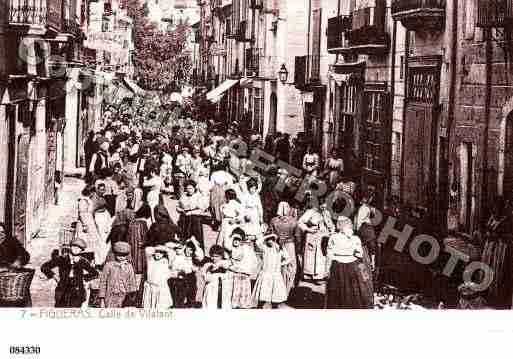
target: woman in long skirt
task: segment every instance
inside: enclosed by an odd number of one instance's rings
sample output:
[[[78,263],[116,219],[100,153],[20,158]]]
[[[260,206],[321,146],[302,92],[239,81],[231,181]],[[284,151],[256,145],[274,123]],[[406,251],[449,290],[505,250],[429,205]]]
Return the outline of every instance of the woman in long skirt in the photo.
[[[328,243],[327,254],[327,266],[329,269],[329,276],[326,293],[326,307],[329,309],[372,309],[374,304],[373,302],[374,298],[371,271],[369,265],[362,260],[363,254],[363,250],[361,242],[359,238],[353,234],[353,225],[350,219],[346,217],[340,217],[337,222],[337,232],[331,235]]]
[[[321,211],[312,205],[300,218],[298,225],[302,232],[305,233],[305,243],[303,255],[303,272],[304,276],[315,281],[323,280],[327,277],[326,266],[326,257],[322,247],[326,244],[327,238],[333,229],[333,225],[329,211],[324,208]]]
[[[226,203],[221,206],[221,210],[223,217],[220,230],[217,241],[217,244],[222,245],[226,250],[231,250],[232,248],[231,238],[233,230],[239,226],[242,221],[243,209],[241,204],[237,198],[236,192],[232,189],[228,189],[225,194],[226,199],[227,203]]]
[[[213,221],[216,228],[221,224],[223,218],[221,208],[222,205],[226,203],[225,193],[228,188],[233,184],[233,177],[224,171],[217,171],[211,174],[211,183],[212,185],[210,193],[210,206],[212,214]]]
[[[291,290],[294,286],[297,272],[297,268],[296,245],[298,241],[298,225],[297,220],[290,216],[290,205],[286,202],[281,202],[278,206],[277,216],[271,220],[271,229],[278,237],[279,244],[286,250],[290,261],[287,265],[282,267],[282,274],[284,278],[288,296]]]
[[[151,217],[151,211],[149,205],[143,205],[136,213],[134,221],[129,224],[127,236],[127,241],[130,245],[131,251],[131,258],[136,276],[144,274],[146,271],[146,257],[144,251],[148,229],[148,222]]]
[[[203,231],[201,216],[204,210],[202,207],[202,200],[196,189],[196,182],[189,180],[184,183],[185,193],[178,202],[177,211],[180,215],[178,225],[182,239],[187,240],[194,236],[199,243],[203,249],[204,248]]]

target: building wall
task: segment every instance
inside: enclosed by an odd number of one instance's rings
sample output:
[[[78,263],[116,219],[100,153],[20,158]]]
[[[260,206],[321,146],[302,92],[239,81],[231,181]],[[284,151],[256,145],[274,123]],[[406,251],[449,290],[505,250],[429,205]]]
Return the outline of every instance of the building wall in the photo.
[[[485,106],[487,86],[487,68],[486,43],[483,29],[476,27],[477,12],[476,3],[470,1],[461,5],[463,10],[459,12],[460,30],[458,34],[459,41],[458,72],[458,104],[456,114],[454,133],[451,144],[451,153],[453,165],[453,181],[459,185],[459,196],[458,207],[460,223],[464,218],[464,189],[462,185],[464,163],[461,158],[461,153],[462,144],[466,143],[474,145],[473,162],[475,182],[473,188],[474,208],[472,215],[474,229],[478,225],[478,221],[486,212],[497,195],[502,195],[511,199],[511,193],[503,191],[501,178],[504,170],[502,160],[504,153],[505,127],[506,119],[512,109],[509,104],[513,95],[513,89],[511,64],[504,52],[502,35],[504,30],[492,30],[490,65],[491,71],[491,97],[489,123],[488,143],[484,143],[487,118]],[[488,191],[487,195],[488,203],[482,203],[484,187],[485,161],[485,155],[488,160]]]

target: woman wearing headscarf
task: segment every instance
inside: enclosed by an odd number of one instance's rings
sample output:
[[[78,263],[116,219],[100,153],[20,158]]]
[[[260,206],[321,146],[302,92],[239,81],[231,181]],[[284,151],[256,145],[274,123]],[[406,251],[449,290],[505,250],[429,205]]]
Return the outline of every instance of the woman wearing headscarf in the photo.
[[[149,228],[148,222],[151,216],[150,206],[144,205],[135,213],[135,219],[128,224],[127,241],[130,245],[132,262],[134,269],[136,275],[143,275],[146,269],[146,265],[144,249],[147,239],[147,235]]]
[[[364,254],[360,239],[353,232],[353,224],[349,218],[341,216],[337,221],[337,232],[332,234],[329,239],[327,246],[327,264],[328,280],[326,294],[326,307],[329,309],[372,309],[374,297],[371,271],[367,263],[362,259]]]
[[[273,218],[270,223],[272,232],[278,236],[278,243],[287,251],[289,259],[290,260],[287,265],[282,267],[282,274],[284,278],[287,291],[287,295],[290,295],[291,290],[294,286],[297,272],[297,265],[296,246],[298,242],[298,223],[296,219],[290,215],[291,211],[290,206],[287,202],[280,202],[278,206],[277,217]]]
[[[171,241],[177,242],[179,238],[178,239],[179,230],[178,228],[171,218],[168,211],[164,205],[160,204],[155,208],[154,213],[154,221],[151,225],[148,232],[147,237],[147,246],[154,246],[167,243]]]
[[[324,243],[329,235],[334,230],[334,226],[330,213],[324,205],[320,210],[311,202],[306,211],[299,220],[298,226],[305,235],[305,241],[303,259],[303,274],[314,281],[326,279],[326,257],[323,248]]]
[[[233,177],[230,174],[223,170],[219,170],[212,173],[211,177],[210,206],[213,221],[214,229],[218,228],[222,221],[223,217],[221,209],[221,206],[226,203],[225,191],[233,185],[234,181]]]
[[[360,237],[364,250],[364,260],[369,260],[373,269],[375,265],[375,259],[377,248],[376,233],[372,221],[373,211],[375,210],[369,205],[372,201],[373,197],[371,193],[366,190],[362,195],[361,204],[357,211],[354,222],[354,232]]]

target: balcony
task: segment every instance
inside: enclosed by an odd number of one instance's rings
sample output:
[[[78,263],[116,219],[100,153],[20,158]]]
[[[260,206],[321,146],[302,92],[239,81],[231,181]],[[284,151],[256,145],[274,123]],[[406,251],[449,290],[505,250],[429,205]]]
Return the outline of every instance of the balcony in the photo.
[[[213,0],[212,5],[214,11],[220,13],[224,7],[232,4],[232,0]]]
[[[69,34],[74,35],[72,36],[79,37],[82,33],[82,31],[80,25],[77,20],[68,19],[64,19],[63,24],[63,32]]]
[[[295,87],[299,89],[307,89],[309,86],[317,84],[320,82],[320,55],[307,55],[305,56],[296,56],[295,58],[294,79]]]
[[[435,30],[442,30],[445,24],[445,14],[446,0],[392,0],[392,15],[395,20],[399,20],[408,30],[421,31],[424,29]]]
[[[29,28],[40,28],[43,32],[47,29],[57,32],[62,31],[62,0],[10,0],[9,7],[9,25],[26,31]]]
[[[250,48],[245,50],[245,56],[246,70],[250,72],[252,72],[257,76],[258,76],[260,68],[260,57],[261,59],[263,53],[263,49],[259,48]]]
[[[513,0],[478,0],[478,13],[477,26],[482,28],[501,27],[505,27],[513,23]]]
[[[352,16],[339,16],[332,18],[328,19],[327,39],[328,45],[328,52],[334,54],[341,54],[345,53],[350,52],[349,44],[347,36],[347,32],[351,30],[352,24]]]
[[[263,9],[264,5],[264,0],[250,0],[250,2],[249,4],[251,9]]]
[[[246,21],[241,21],[239,24],[239,37],[236,39],[240,42],[252,42],[252,37],[249,30],[248,22]]]
[[[376,6],[370,7],[364,7],[354,10],[352,14],[352,25],[351,30],[347,32],[347,36],[349,43],[349,48],[355,53],[367,54],[372,55],[379,54],[383,54],[388,51],[390,42],[390,36],[385,32],[385,26],[386,0],[375,0]]]

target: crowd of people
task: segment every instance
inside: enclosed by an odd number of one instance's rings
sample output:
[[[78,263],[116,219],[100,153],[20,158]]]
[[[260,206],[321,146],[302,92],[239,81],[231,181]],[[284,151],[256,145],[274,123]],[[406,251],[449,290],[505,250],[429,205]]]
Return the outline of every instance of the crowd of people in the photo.
[[[334,154],[322,168],[318,154],[301,138],[294,139],[294,146],[290,146],[288,134],[279,134],[262,142],[259,136],[244,137],[237,134],[223,132],[194,120],[183,120],[168,133],[132,127],[128,118],[107,118],[107,126],[99,133],[91,133],[85,144],[86,184],[78,201],[78,218],[75,236],[65,251],[56,254],[40,268],[46,276],[57,281],[55,307],[91,307],[192,308],[246,308],[279,307],[286,304],[302,279],[326,285],[326,308],[373,308],[374,233],[369,233],[372,193],[363,196],[354,220],[343,216],[333,216],[325,204],[316,202],[308,189],[300,200],[296,193],[302,180],[271,164],[263,171],[253,171],[251,152],[256,148],[266,151],[279,159],[300,166],[310,178],[326,178],[332,189],[355,194],[356,184],[346,174],[341,153]],[[215,244],[206,240],[204,231],[208,225],[216,232]],[[244,152],[232,150],[231,142],[248,140]]]
[[[169,131],[144,129],[130,122],[130,117],[106,112],[106,128],[96,133],[92,131],[84,145],[86,167],[85,184],[77,204],[77,218],[73,240],[52,254],[40,269],[48,279],[56,281],[55,307],[224,308],[257,308],[293,305],[295,293],[304,281],[323,286],[323,307],[328,308],[372,308],[381,304],[374,293],[381,278],[393,283],[397,275],[388,278],[379,271],[386,259],[386,248],[377,244],[376,239],[380,226],[372,221],[378,206],[384,215],[396,217],[399,223],[413,224],[415,234],[428,230],[426,209],[402,206],[396,197],[378,205],[376,188],[361,186],[361,168],[354,152],[332,151],[324,162],[313,144],[302,133],[293,139],[287,134],[278,133],[265,137],[240,133],[228,127],[183,118]],[[497,298],[504,295],[504,308],[513,289],[509,266],[510,246],[502,240],[511,222],[499,200],[490,220],[476,236],[483,245],[483,260],[498,273],[487,295]],[[4,234],[0,225],[0,268],[21,268],[29,262],[30,256],[18,241]],[[405,266],[413,281],[428,287],[432,271],[421,265]],[[321,181],[326,184],[328,196],[316,197],[315,186]],[[348,198],[354,201],[355,212],[343,216]],[[255,158],[267,157],[274,160],[264,165],[255,166]],[[258,149],[266,156],[253,156]],[[475,293],[466,285],[461,290]]]

